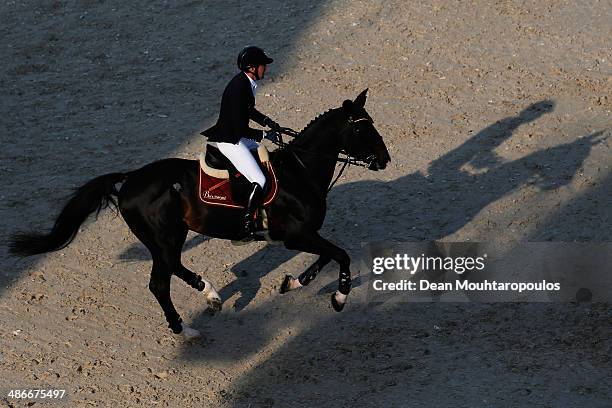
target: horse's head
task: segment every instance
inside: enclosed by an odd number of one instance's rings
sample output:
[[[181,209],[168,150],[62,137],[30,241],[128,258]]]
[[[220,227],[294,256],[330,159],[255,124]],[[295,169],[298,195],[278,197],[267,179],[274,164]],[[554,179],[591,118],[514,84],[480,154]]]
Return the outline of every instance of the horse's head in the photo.
[[[346,124],[341,132],[342,148],[348,155],[366,163],[369,169],[375,171],[384,169],[390,160],[389,154],[385,144],[382,138],[374,126],[372,119],[366,111],[364,107],[367,95],[367,89],[358,95],[354,101],[348,100],[344,101],[342,109],[346,116]]]

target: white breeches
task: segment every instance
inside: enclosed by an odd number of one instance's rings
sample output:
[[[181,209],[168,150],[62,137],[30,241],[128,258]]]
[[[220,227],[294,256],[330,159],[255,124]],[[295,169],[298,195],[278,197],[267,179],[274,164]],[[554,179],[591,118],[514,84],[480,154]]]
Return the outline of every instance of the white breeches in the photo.
[[[245,138],[241,138],[237,144],[218,142],[216,144],[221,153],[229,159],[239,172],[245,176],[250,182],[259,184],[262,189],[264,188],[266,181],[265,177],[253,156],[250,150],[256,150],[258,146],[257,142],[251,139]]]

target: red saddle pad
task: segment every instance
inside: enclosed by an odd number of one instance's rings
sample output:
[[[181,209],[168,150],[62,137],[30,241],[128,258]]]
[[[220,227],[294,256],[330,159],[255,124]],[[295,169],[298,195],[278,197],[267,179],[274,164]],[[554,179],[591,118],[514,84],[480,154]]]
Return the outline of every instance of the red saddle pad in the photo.
[[[232,197],[230,185],[230,179],[222,179],[210,176],[203,171],[200,166],[199,187],[199,196],[202,202],[208,205],[228,207],[233,208],[243,209],[246,207],[235,202]],[[267,174],[266,181],[269,185],[263,205],[265,207],[272,203],[276,196],[278,188],[277,181],[273,168],[270,162],[265,162],[264,167]]]

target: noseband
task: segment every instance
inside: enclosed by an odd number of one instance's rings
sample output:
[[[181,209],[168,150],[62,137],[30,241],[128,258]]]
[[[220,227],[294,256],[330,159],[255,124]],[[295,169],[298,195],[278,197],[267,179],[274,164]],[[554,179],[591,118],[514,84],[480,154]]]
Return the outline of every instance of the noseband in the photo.
[[[358,159],[351,156],[348,153],[340,152],[345,154],[349,159],[354,159],[354,164],[361,167],[365,167],[369,169],[373,169],[373,165],[377,159],[375,154],[370,155],[363,159]],[[359,133],[359,129],[354,127],[356,122],[366,121],[372,123],[374,122],[368,117],[363,117],[355,119],[352,118],[352,116],[349,116],[348,121],[349,125],[353,127],[352,133],[355,135]]]

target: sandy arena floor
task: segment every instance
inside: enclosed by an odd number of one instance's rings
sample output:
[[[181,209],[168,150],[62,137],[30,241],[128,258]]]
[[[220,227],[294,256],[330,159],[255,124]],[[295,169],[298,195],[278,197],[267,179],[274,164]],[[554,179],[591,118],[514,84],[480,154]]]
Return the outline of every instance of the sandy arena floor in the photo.
[[[222,1],[44,1],[5,1],[0,8],[2,148],[0,152],[0,240],[17,230],[48,229],[72,189],[101,174],[132,169],[164,157],[196,158],[204,142],[197,133],[215,121],[223,88],[235,71],[235,54],[247,43],[261,44],[276,60],[258,91],[257,107],[284,125],[300,129],[318,114],[369,88],[367,107],[393,158],[383,173],[352,168],[332,191],[324,234],[358,258],[362,242],[390,240],[507,241],[612,241],[612,64],[612,1],[470,1]],[[174,279],[172,300],[185,320],[204,333],[200,341],[191,345],[170,334],[160,308],[147,288],[151,263],[147,249],[132,235],[122,219],[108,211],[85,225],[71,246],[59,252],[20,261],[7,256],[4,245],[0,251],[0,401],[7,406],[26,406],[4,397],[9,388],[66,388],[69,406],[212,407],[609,407],[612,396],[612,314],[609,304],[546,304],[408,303],[368,304],[358,279],[344,312],[334,313],[328,296],[336,287],[337,265],[330,265],[308,288],[281,296],[277,293],[285,273],[299,274],[315,257],[261,244],[233,247],[227,242],[190,234],[184,250],[183,263],[215,283],[224,301],[223,312],[210,317],[201,294]]]

